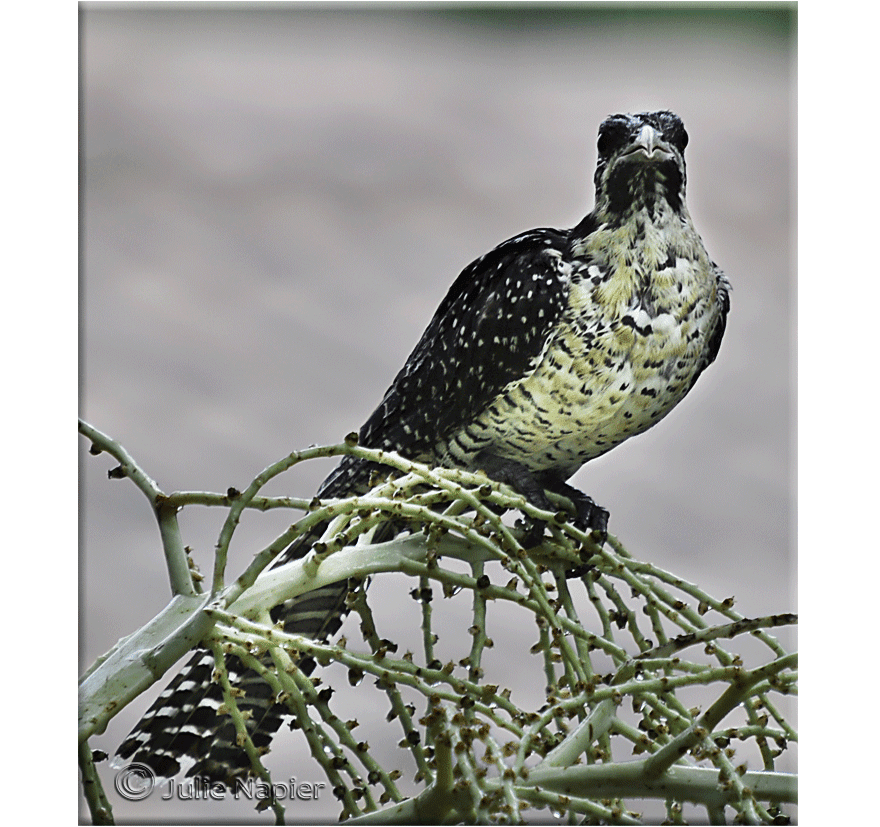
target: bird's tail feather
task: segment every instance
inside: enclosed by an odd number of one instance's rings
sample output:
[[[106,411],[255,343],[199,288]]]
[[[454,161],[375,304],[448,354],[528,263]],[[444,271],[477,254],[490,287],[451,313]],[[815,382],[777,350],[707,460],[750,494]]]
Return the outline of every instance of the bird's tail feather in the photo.
[[[243,747],[238,745],[235,725],[230,715],[218,714],[223,701],[221,684],[212,678],[215,666],[212,652],[201,647],[160,695],[117,751],[114,764],[139,763],[149,766],[157,779],[170,778],[181,772],[228,785],[250,773],[251,763]],[[346,597],[351,584],[345,580],[324,586],[279,604],[270,611],[272,621],[281,623],[285,632],[326,640],[340,629],[346,609]],[[236,702],[245,719],[248,734],[257,750],[267,748],[288,710],[283,704],[276,703],[272,689],[255,670],[246,668],[236,656],[227,656],[226,665],[231,685],[242,691]],[[366,491],[370,467],[346,457],[319,489],[318,497],[341,497]],[[322,523],[292,544],[272,566],[278,566],[304,556],[325,530]],[[308,675],[314,668],[314,661],[304,658],[298,664]],[[265,665],[272,666],[268,656]]]

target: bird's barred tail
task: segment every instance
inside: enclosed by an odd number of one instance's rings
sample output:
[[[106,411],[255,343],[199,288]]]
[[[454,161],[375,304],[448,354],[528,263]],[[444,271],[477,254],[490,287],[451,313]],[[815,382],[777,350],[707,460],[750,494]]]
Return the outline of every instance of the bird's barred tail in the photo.
[[[158,779],[170,778],[181,772],[228,785],[250,773],[251,763],[243,747],[238,745],[234,722],[229,714],[217,714],[223,701],[221,684],[211,678],[215,668],[213,653],[201,647],[161,694],[117,751],[114,764],[141,763],[150,767]],[[289,600],[273,608],[270,614],[275,623],[281,622],[285,631],[325,640],[339,630],[346,610],[345,600],[349,587],[349,581],[340,581]],[[245,719],[249,736],[257,750],[267,748],[288,712],[286,705],[275,703],[272,688],[253,670],[245,668],[236,656],[228,656],[225,661],[231,685],[242,691],[236,702]],[[321,485],[318,497],[341,497],[361,492],[367,488],[368,468],[355,462],[344,461]],[[318,525],[313,531],[297,540],[279,559],[274,567],[306,555],[325,528]],[[308,658],[298,664],[308,674],[316,665]]]

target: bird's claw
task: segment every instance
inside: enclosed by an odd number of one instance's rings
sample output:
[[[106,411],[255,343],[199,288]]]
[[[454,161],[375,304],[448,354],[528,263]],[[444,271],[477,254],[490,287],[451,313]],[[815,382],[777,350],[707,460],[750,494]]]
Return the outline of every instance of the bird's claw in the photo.
[[[524,549],[530,549],[539,545],[542,542],[547,522],[542,520],[531,520],[527,526],[526,534],[521,538],[521,544]]]
[[[564,571],[564,575],[566,579],[571,579],[583,577],[595,568],[595,565],[584,563]]]
[[[608,510],[596,504],[592,498],[571,487],[567,487],[565,494],[572,502],[575,508],[575,518],[572,524],[581,531],[588,532],[592,541],[601,548],[607,540],[607,527],[610,514]],[[590,572],[595,566],[586,562],[565,571],[565,577],[569,579],[582,577]],[[582,551],[582,559],[592,558],[592,550],[585,547]]]
[[[587,495],[577,492],[577,495],[569,495],[575,507],[576,515],[573,524],[576,528],[589,533],[596,544],[601,547],[607,541],[607,527],[610,514],[608,510],[598,505]]]

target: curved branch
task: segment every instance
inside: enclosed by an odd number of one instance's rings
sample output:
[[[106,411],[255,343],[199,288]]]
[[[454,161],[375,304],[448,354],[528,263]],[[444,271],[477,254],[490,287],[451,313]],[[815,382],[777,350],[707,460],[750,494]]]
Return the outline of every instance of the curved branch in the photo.
[[[719,783],[718,769],[692,766],[672,766],[660,775],[649,774],[647,765],[650,759],[642,761],[614,764],[595,764],[531,771],[527,785],[516,784],[517,793],[524,798],[529,798],[531,793],[538,788],[581,798],[648,798],[671,799],[713,806],[723,805],[728,797]],[[752,791],[756,799],[777,803],[794,803],[797,799],[797,776],[785,773],[761,771],[745,773],[742,777],[743,784]],[[497,779],[491,779],[486,786],[497,785]]]
[[[166,496],[155,482],[120,444],[81,419],[79,419],[79,432],[92,441],[91,453],[106,452],[120,462],[119,468],[108,473],[113,478],[128,477],[149,500],[158,523],[172,594],[190,597],[196,596],[198,592],[193,581],[185,550],[181,539],[177,517],[177,507],[168,504]]]
[[[739,679],[733,682],[715,703],[690,727],[646,760],[645,771],[649,777],[658,777],[708,734],[715,730],[722,719],[751,694],[755,685],[787,668],[793,667],[797,662],[797,655],[792,654],[775,660],[751,671],[743,670]]]
[[[104,451],[121,463],[119,468],[108,473],[112,478],[127,477],[144,493],[154,507],[164,495],[156,483],[137,463],[124,447],[110,437],[79,418],[79,432],[93,443],[89,453],[98,454]]]
[[[79,684],[79,738],[80,744],[92,735],[102,733],[111,719],[132,700],[158,680],[176,661],[190,650],[209,630],[213,621],[201,611],[208,603],[209,597],[190,597],[177,595],[160,614],[135,633],[121,640],[84,675]]]

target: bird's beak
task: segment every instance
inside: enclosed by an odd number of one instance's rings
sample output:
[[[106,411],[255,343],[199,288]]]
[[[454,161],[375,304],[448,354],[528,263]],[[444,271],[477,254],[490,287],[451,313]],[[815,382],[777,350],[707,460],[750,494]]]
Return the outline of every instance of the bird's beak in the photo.
[[[656,163],[670,159],[674,156],[658,131],[648,124],[642,126],[636,139],[622,157],[628,160]]]

